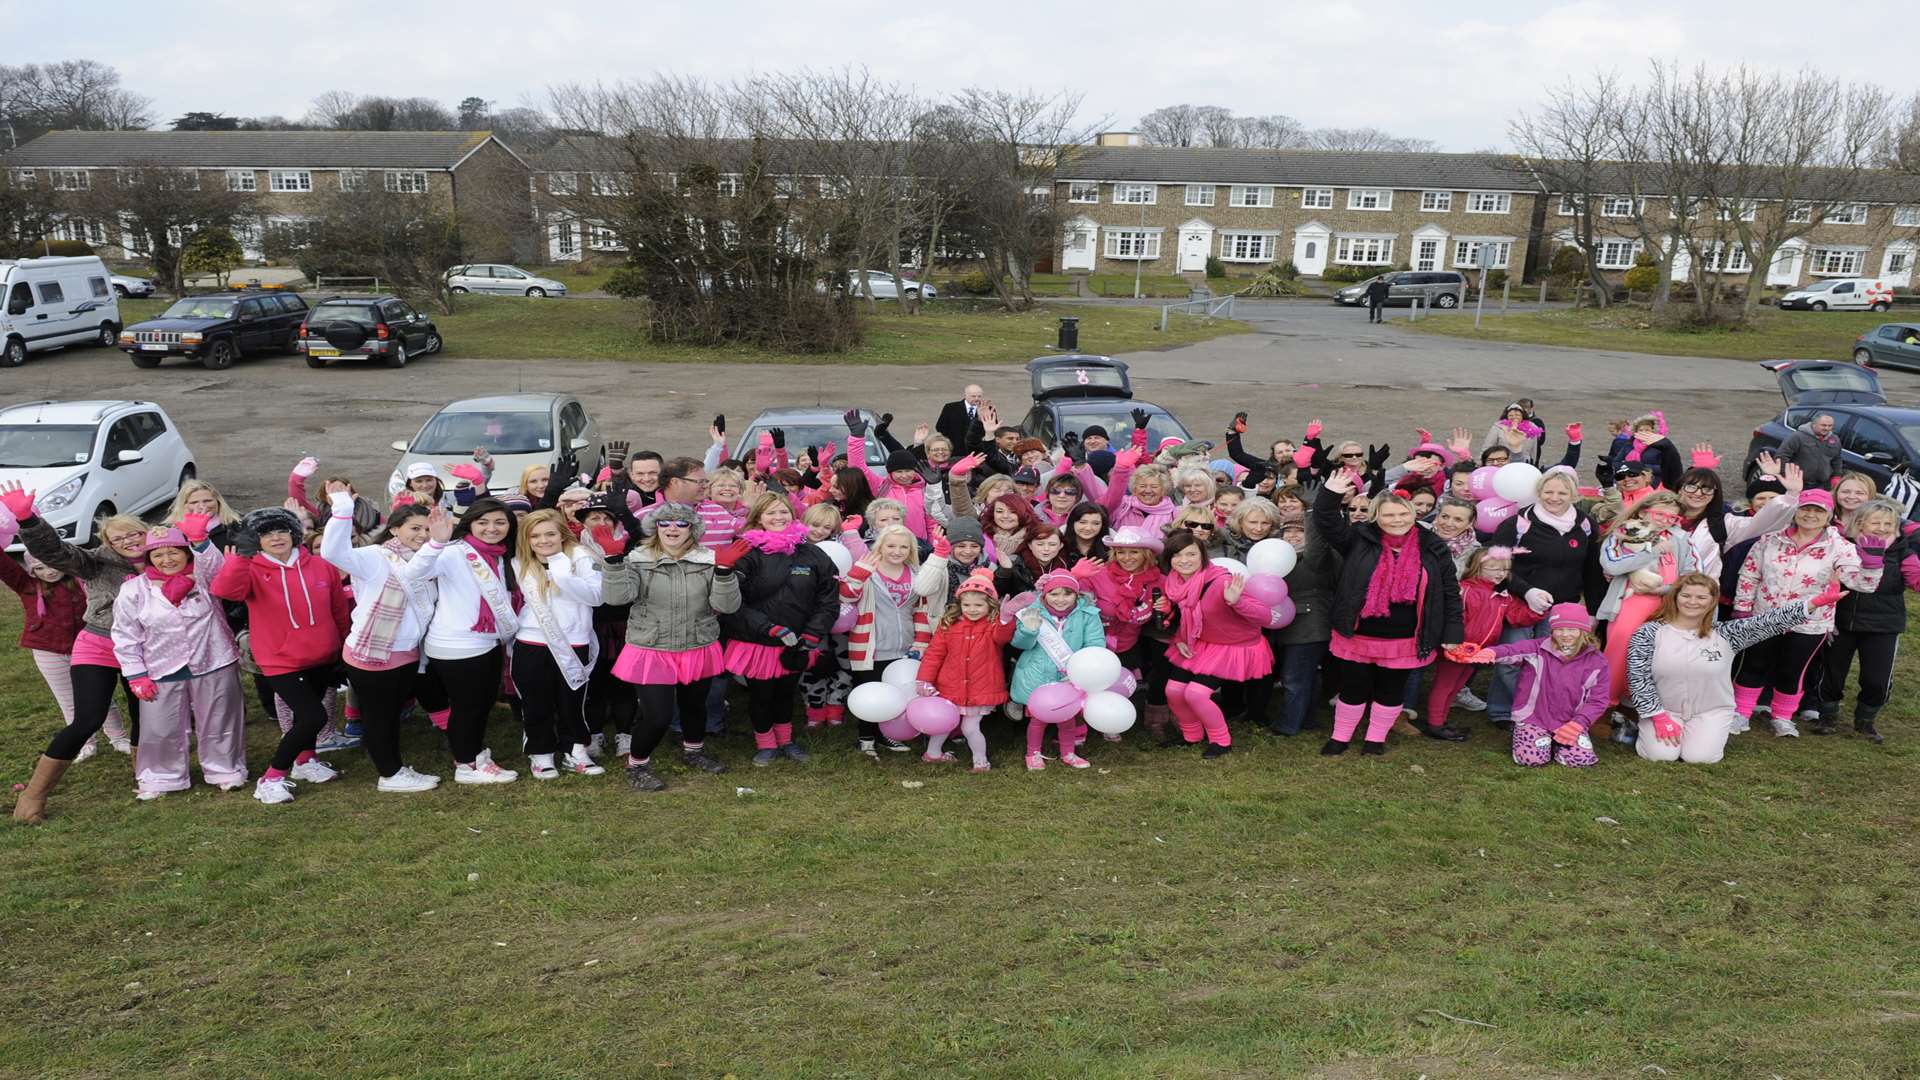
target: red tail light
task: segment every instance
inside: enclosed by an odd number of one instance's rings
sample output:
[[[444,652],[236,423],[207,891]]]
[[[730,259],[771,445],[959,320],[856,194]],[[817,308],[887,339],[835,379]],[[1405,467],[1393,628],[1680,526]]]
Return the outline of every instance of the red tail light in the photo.
[[[390,336],[390,331],[388,325],[383,322],[375,325],[376,337],[381,340],[388,340]]]
[[[305,338],[309,336],[307,323],[303,322],[298,329],[298,336],[301,338]]]

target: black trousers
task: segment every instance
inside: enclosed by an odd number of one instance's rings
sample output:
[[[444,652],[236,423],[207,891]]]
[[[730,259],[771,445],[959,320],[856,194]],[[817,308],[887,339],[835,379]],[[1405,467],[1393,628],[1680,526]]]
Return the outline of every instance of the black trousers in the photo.
[[[892,661],[875,661],[875,666],[868,670],[854,670],[850,672],[854,688],[870,683],[882,681],[885,666]],[[882,737],[877,723],[859,719],[857,738],[863,742],[876,741]]]
[[[302,753],[313,750],[318,733],[329,721],[323,696],[333,685],[334,668],[329,665],[284,674],[260,676],[279,699],[287,703],[293,714],[293,723],[280,741],[271,762],[271,767],[283,772],[292,768],[297,757]]]
[[[1803,677],[1811,665],[1814,655],[1825,640],[1824,635],[1787,632],[1745,649],[1746,662],[1735,681],[1739,685],[1751,688],[1771,687],[1777,696],[1802,693]]]
[[[1134,645],[1119,655],[1124,667],[1140,669],[1143,678],[1147,704],[1164,706],[1167,702],[1166,686],[1171,670],[1166,643],[1143,635],[1136,640]]]
[[[587,689],[584,684],[578,689],[569,687],[548,645],[518,642],[514,651],[513,676],[522,705],[527,740],[526,751],[529,755],[572,751],[573,745],[586,743],[589,737],[584,708]],[[582,644],[573,650],[584,666],[588,661],[590,648]]]
[[[392,777],[402,765],[397,738],[399,718],[408,701],[418,696],[421,688],[415,686],[433,681],[417,671],[414,662],[384,671],[370,671],[348,666],[346,672],[360,716],[362,745],[381,777]]]
[[[486,726],[491,709],[499,697],[505,649],[496,647],[476,657],[457,659],[429,658],[429,670],[445,688],[450,712],[447,729],[448,741],[455,763],[472,764],[481,750],[486,749]]]
[[[1822,712],[1826,713],[1828,704],[1837,713],[1841,701],[1847,675],[1857,652],[1860,662],[1859,684],[1855,707],[1870,717],[1885,705],[1889,697],[1893,676],[1893,667],[1901,635],[1897,633],[1858,633],[1841,631],[1828,643],[1822,694]]]
[[[101,729],[111,706],[115,687],[127,685],[119,669],[95,665],[77,664],[70,668],[74,699],[74,721],[57,731],[45,749],[45,755],[56,760],[74,761],[87,741]],[[139,743],[138,702],[128,686],[126,692],[129,742],[135,746]]]
[[[1382,310],[1385,304],[1370,299],[1368,303],[1369,322],[1378,322],[1382,320]]]
[[[776,724],[793,722],[799,675],[795,672],[772,679],[748,681],[750,717],[753,729],[758,735],[770,732]]]
[[[706,678],[689,683],[674,685],[636,685],[638,709],[630,757],[643,762],[649,759],[664,737],[678,709],[679,715],[696,718],[704,717],[704,710],[712,679]]]
[[[1378,704],[1393,707],[1403,706],[1408,674],[1408,670],[1387,668],[1376,664],[1342,660],[1340,664],[1341,683],[1337,699],[1348,705]]]

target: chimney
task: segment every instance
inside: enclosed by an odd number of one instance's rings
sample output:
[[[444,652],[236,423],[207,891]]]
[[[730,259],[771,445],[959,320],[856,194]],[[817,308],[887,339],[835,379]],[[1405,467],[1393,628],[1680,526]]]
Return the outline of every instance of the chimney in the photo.
[[[1116,131],[1100,133],[1096,138],[1096,145],[1100,147],[1137,147],[1142,145],[1141,137],[1137,132]]]

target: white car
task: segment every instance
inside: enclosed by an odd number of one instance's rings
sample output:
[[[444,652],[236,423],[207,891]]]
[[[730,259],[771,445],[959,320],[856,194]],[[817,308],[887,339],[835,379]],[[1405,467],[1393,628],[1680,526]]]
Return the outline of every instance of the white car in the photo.
[[[193,454],[161,405],[141,401],[84,400],[68,402],[40,401],[0,409],[0,483],[16,482],[35,494],[38,514],[57,529],[62,538],[84,545],[93,540],[96,519],[118,513],[140,514],[171,501],[182,484],[196,475]]]
[[[582,471],[597,476],[603,457],[599,431],[580,400],[573,395],[529,392],[465,399],[448,404],[428,420],[412,440],[397,440],[390,445],[403,454],[390,477],[389,493],[397,493],[404,485],[404,474],[410,465],[423,462],[434,466],[444,487],[453,488],[452,467],[470,463],[473,449],[484,448],[496,459],[488,487],[489,494],[502,495],[516,489],[523,471],[531,465],[556,466],[564,448],[571,448]]]
[[[150,279],[113,272],[110,276],[110,282],[116,294],[123,298],[143,298],[152,296],[156,289],[155,283]]]
[[[513,266],[504,264],[470,264],[452,267],[446,275],[450,291],[457,294],[468,293],[481,293],[522,296],[533,298],[567,295],[567,285],[554,279],[540,277]]]
[[[909,298],[923,297],[927,299],[937,298],[939,294],[931,283],[920,283],[904,270],[901,275],[900,286],[897,290],[893,276],[887,271],[856,271],[849,272],[848,285],[850,295],[861,296],[860,275],[865,274],[871,288],[871,295],[877,299],[898,299],[902,291]]]

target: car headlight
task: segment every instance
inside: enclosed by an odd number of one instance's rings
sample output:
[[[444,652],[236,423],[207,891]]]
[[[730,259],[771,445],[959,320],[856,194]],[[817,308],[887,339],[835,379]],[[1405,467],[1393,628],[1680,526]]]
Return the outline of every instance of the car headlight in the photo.
[[[38,506],[48,510],[59,509],[68,505],[80,494],[85,482],[86,474],[82,473],[37,496],[35,500]]]
[[[202,332],[196,332],[188,331],[181,334],[180,339],[183,344],[196,344],[201,342],[203,337]]]
[[[123,344],[128,344],[135,343],[136,339],[135,334],[130,331],[123,331],[119,336],[119,341]]]

